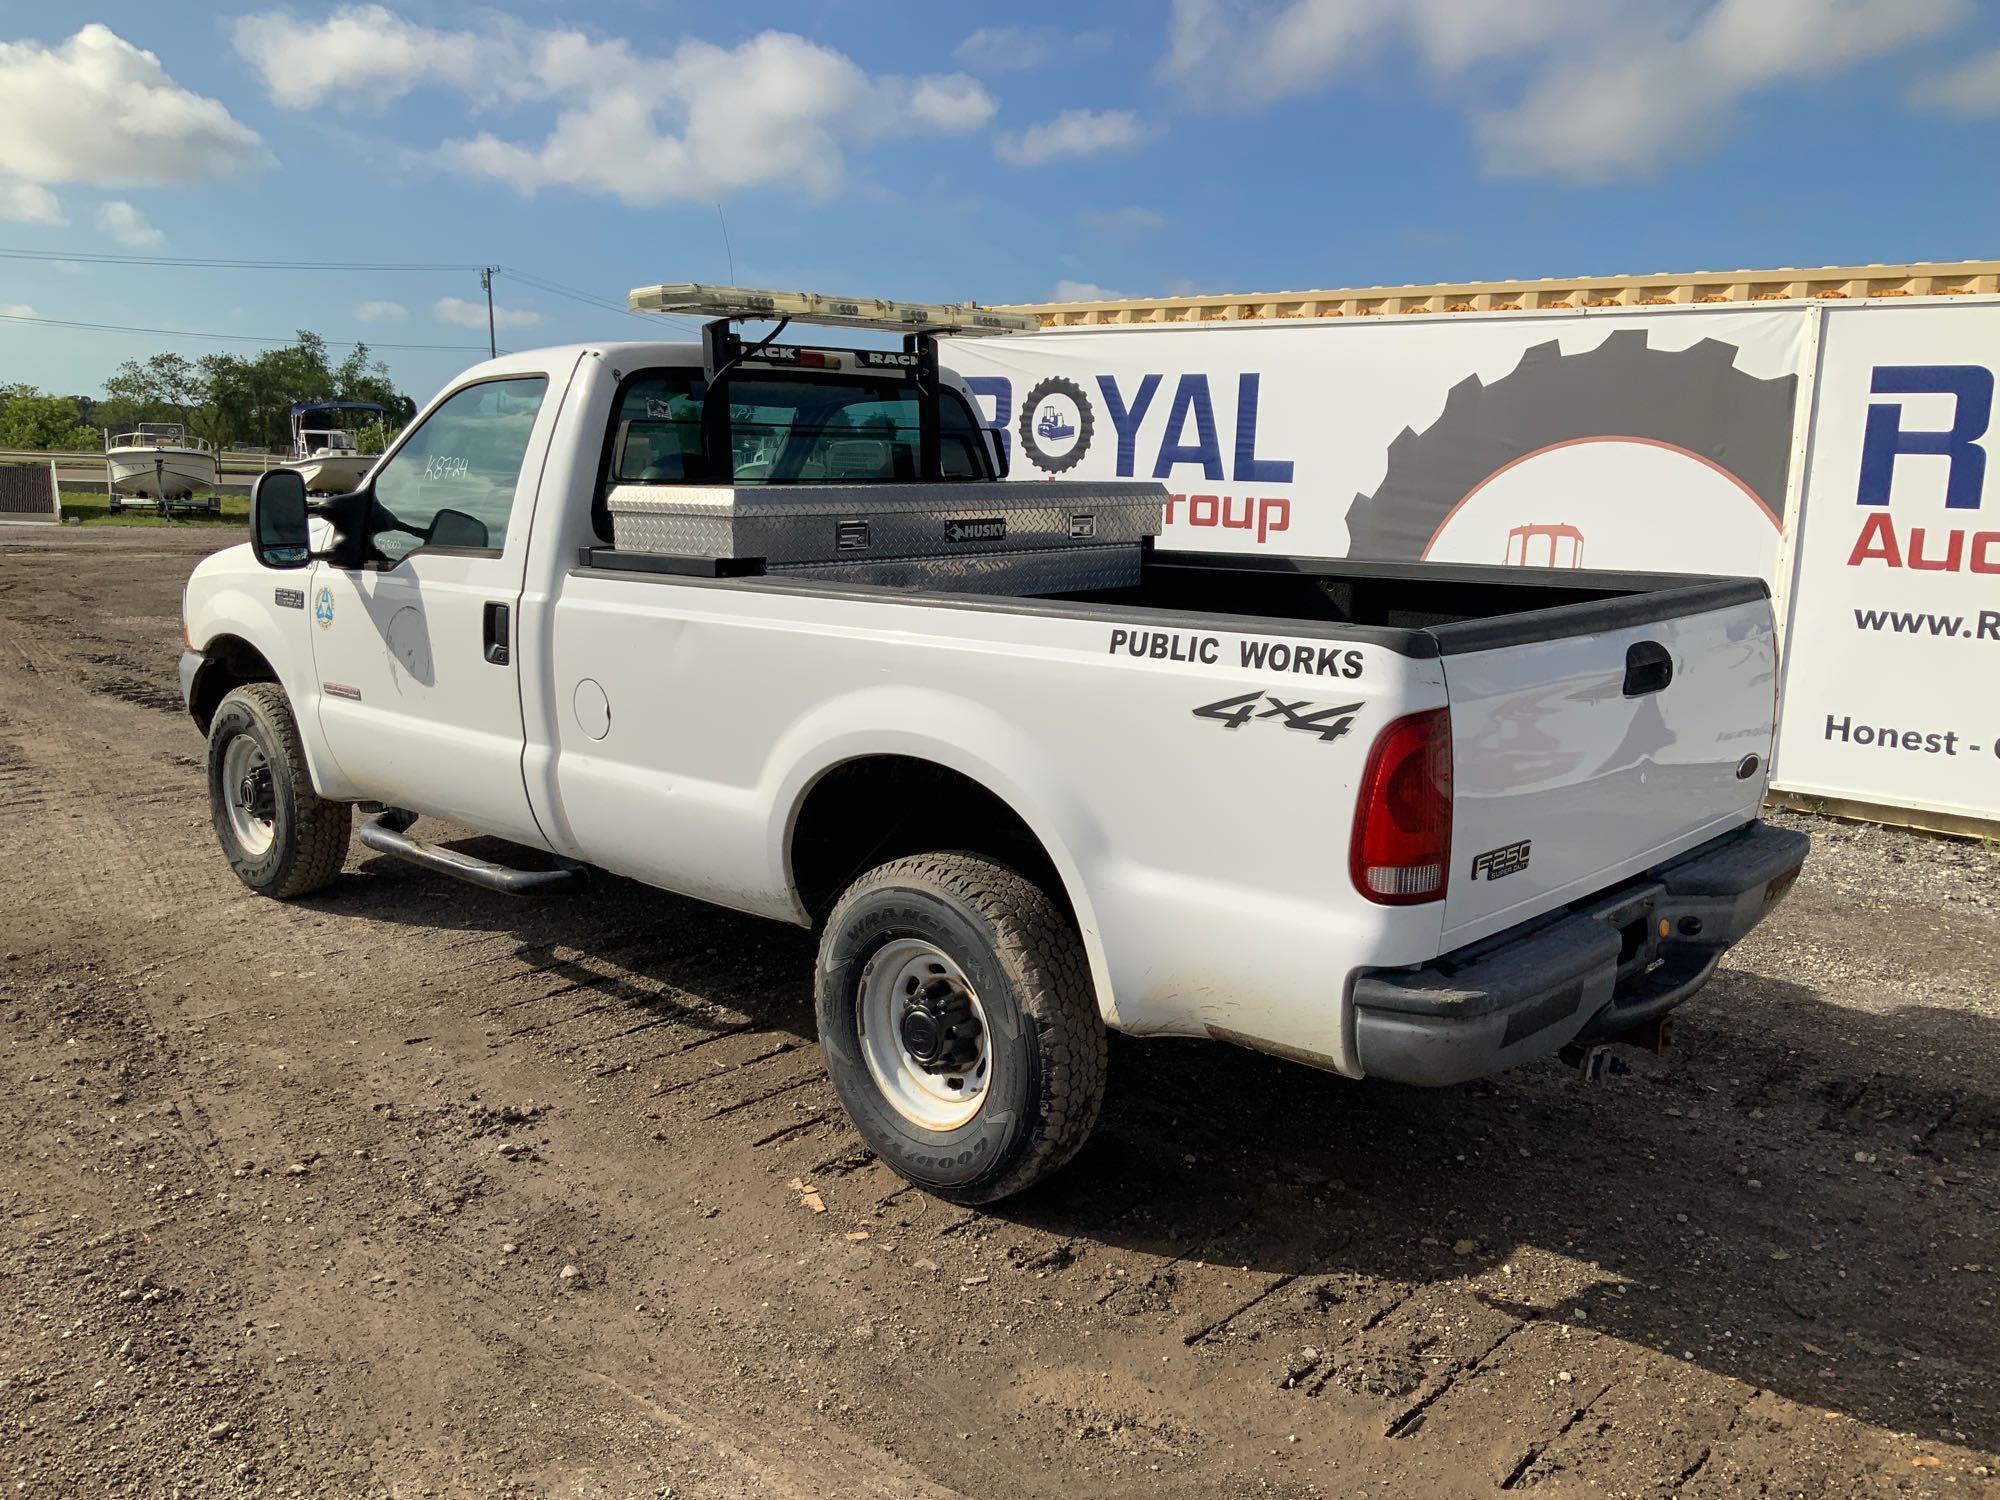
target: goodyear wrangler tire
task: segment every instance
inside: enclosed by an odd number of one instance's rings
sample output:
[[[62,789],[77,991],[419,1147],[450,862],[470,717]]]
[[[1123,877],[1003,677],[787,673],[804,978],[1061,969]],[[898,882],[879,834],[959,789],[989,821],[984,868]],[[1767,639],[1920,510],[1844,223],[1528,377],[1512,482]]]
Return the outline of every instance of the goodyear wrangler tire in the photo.
[[[351,809],[347,804],[325,801],[314,792],[296,724],[286,695],[278,684],[266,682],[239,687],[224,697],[211,721],[208,738],[208,781],[213,827],[234,872],[249,889],[275,899],[291,899],[325,888],[341,871],[350,839]]]
[[[1711,337],[1681,351],[1650,348],[1645,328],[1614,331],[1596,349],[1565,355],[1554,340],[1527,349],[1514,369],[1489,385],[1472,376],[1453,387],[1437,420],[1421,433],[1407,428],[1391,443],[1383,482],[1372,494],[1355,496],[1347,514],[1352,557],[1419,559],[1461,500],[1508,463],[1553,446],[1588,438],[1632,438],[1670,445],[1713,463],[1744,484],[1777,523],[1782,517],[1797,377],[1754,377],[1735,368],[1736,347]]]
[[[1102,1105],[1107,1043],[1081,941],[1067,914],[1044,890],[1011,868],[969,853],[932,853],[895,860],[860,877],[839,899],[824,930],[817,967],[816,1008],[820,1037],[831,1079],[850,1120],[883,1161],[911,1182],[953,1202],[988,1203],[1021,1191],[1069,1161],[1087,1137]]]

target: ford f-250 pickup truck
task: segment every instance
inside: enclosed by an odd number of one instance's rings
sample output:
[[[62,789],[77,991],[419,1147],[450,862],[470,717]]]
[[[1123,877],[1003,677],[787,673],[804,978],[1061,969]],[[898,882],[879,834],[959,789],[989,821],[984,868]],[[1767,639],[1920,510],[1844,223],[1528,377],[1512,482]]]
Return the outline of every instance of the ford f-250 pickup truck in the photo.
[[[966,1203],[1018,1192],[1071,1157],[1093,1125],[1104,1086],[1107,1031],[1220,1038],[1353,1076],[1445,1086],[1551,1054],[1646,1038],[1790,888],[1808,841],[1759,821],[1776,708],[1773,615],[1761,581],[1155,552],[1160,486],[1004,483],[1007,452],[936,357],[935,334],[1003,331],[1009,320],[979,311],[682,286],[635,291],[633,307],[709,314],[701,343],[602,344],[514,353],[470,369],[428,405],[352,494],[309,503],[296,475],[264,475],[252,500],[252,541],[200,563],[186,588],[183,694],[206,738],[214,830],[243,883],[281,900],[321,890],[341,871],[357,804],[364,844],[499,891],[557,891],[604,872],[819,932],[815,1007],[825,1058],[841,1101],[866,1142],[912,1182]],[[902,329],[902,348],[812,348],[746,337],[744,323],[784,318]],[[421,814],[540,852],[515,867],[410,836]]]

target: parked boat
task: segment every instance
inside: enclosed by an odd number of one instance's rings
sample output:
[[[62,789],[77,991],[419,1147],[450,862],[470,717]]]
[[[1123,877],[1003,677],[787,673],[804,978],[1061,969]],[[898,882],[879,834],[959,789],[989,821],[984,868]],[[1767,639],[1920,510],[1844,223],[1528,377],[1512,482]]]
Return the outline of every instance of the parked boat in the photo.
[[[344,412],[372,413],[377,421],[385,421],[390,413],[380,404],[365,402],[320,401],[297,404],[290,409],[292,457],[284,466],[302,474],[310,493],[333,494],[349,493],[357,487],[380,455],[360,452],[355,434],[347,428],[331,425]]]
[[[214,492],[217,474],[216,454],[207,442],[189,435],[183,425],[174,423],[143,423],[130,432],[106,436],[107,482],[114,506],[138,502],[155,504],[163,509],[188,500],[201,491]]]

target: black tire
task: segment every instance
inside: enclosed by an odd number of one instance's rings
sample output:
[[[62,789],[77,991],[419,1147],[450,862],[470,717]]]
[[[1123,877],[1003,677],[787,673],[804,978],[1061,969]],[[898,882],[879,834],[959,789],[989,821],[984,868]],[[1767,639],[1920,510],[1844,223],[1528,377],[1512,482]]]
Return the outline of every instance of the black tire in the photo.
[[[280,685],[266,682],[236,688],[223,698],[212,719],[208,736],[208,781],[212,825],[234,872],[249,889],[275,899],[291,899],[323,889],[340,873],[347,851],[351,826],[351,806],[323,799],[314,791],[292,710]],[[229,743],[242,735],[254,740],[270,773],[272,840],[262,852],[247,848],[232,827],[223,767]]]
[[[1095,1124],[1104,1094],[1107,1041],[1080,936],[1060,905],[1036,884],[1007,866],[969,853],[932,853],[898,859],[864,874],[840,896],[823,933],[817,966],[816,1007],[820,1037],[832,1081],[851,1122],[884,1162],[911,1182],[955,1203],[988,1203],[1019,1192],[1062,1166],[1077,1152]],[[860,980],[871,956],[895,938],[925,939],[957,964],[985,1011],[990,1077],[979,1113],[955,1129],[939,1132],[917,1125],[889,1101],[864,1061],[860,1033]]]
[[[1360,558],[1417,559],[1462,499],[1509,462],[1559,443],[1597,437],[1626,437],[1664,443],[1707,460],[1739,480],[1777,521],[1783,513],[1797,376],[1758,378],[1736,368],[1737,347],[1711,337],[1679,351],[1651,348],[1644,328],[1615,331],[1596,348],[1566,355],[1554,340],[1526,349],[1514,370],[1489,384],[1471,376],[1452,387],[1439,418],[1421,433],[1407,428],[1390,444],[1383,482],[1372,494],[1354,496],[1347,515],[1349,555]]]

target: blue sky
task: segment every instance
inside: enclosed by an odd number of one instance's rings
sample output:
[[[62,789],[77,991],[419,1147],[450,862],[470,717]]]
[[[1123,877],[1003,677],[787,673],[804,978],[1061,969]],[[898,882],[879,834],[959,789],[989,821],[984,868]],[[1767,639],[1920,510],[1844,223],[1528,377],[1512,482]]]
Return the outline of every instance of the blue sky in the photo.
[[[179,6],[107,0],[87,14],[0,2],[0,248],[71,254],[502,265],[616,302],[634,284],[730,275],[715,204],[723,204],[739,283],[928,299],[1040,300],[1067,293],[1229,292],[1449,280],[2000,256],[1993,162],[2000,133],[2000,7],[1963,0],[1195,0],[967,7],[831,0],[735,7],[591,0],[561,9],[416,0],[379,5]],[[383,352],[420,400],[484,349],[483,307],[475,271],[297,272],[0,259],[0,314],[262,336],[308,327],[334,339],[464,347]],[[0,322],[0,378],[87,393],[130,355],[255,346]],[[502,274],[503,347],[637,334],[643,325]]]

